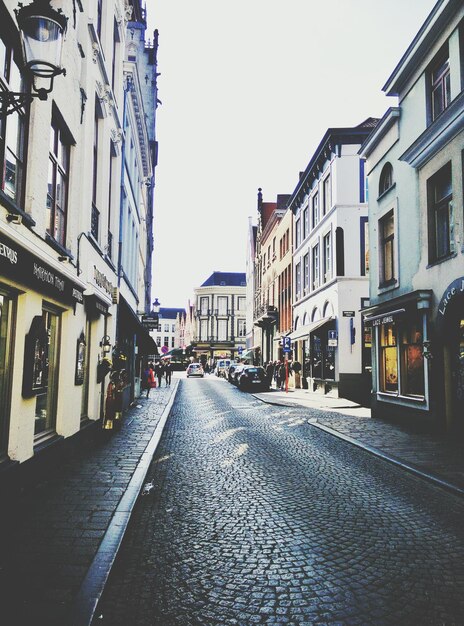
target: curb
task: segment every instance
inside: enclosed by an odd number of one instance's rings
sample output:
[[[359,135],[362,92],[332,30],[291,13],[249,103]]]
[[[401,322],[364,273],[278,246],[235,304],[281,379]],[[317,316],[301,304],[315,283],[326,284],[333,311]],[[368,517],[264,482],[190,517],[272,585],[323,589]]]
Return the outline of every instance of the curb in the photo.
[[[386,454],[378,449],[358,441],[331,428],[312,420],[307,420],[308,424],[317,428],[363,450],[412,474],[417,477],[427,481],[442,489],[446,490],[454,495],[464,497],[464,489],[425,471],[392,456]],[[267,404],[278,406],[283,406],[287,408],[292,408],[296,406],[304,407],[296,403],[290,405],[277,402],[268,401],[253,394],[255,398]]]
[[[130,519],[133,508],[140,492],[151,462],[162,435],[168,417],[175,399],[179,384],[177,379],[170,399],[163,412],[132,476],[125,492],[117,506],[98,549],[73,603],[68,624],[72,626],[90,626],[103,591],[121,544]]]

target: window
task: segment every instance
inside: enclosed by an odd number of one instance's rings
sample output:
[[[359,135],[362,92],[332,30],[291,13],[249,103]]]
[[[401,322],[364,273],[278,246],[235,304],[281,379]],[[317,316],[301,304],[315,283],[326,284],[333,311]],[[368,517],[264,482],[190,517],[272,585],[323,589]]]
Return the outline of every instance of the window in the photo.
[[[12,365],[14,332],[15,310],[15,300],[6,292],[0,291],[0,460],[7,454],[8,450],[9,419],[10,409],[10,393],[12,377]]]
[[[303,260],[303,289],[305,294],[310,291],[309,290],[309,253],[308,253],[304,255]]]
[[[319,222],[319,197],[317,192],[313,197],[312,200],[312,226],[314,229]]]
[[[422,321],[419,315],[414,319],[395,321],[379,326],[380,358],[379,371],[381,391],[398,395],[421,398],[425,396],[425,381],[423,347]]]
[[[303,211],[303,240],[305,240],[309,233],[309,211],[307,206]]]
[[[200,320],[200,338],[198,338],[202,341],[206,341],[207,340],[208,332],[208,321],[209,320],[204,319]]]
[[[175,339],[173,336],[171,339],[171,348],[174,348],[175,346]]]
[[[238,297],[237,302],[237,310],[240,311],[245,311],[246,307],[246,298],[242,297]]]
[[[58,379],[60,330],[61,316],[53,310],[43,308],[43,322],[46,333],[46,342],[37,342],[34,358],[34,384],[40,385],[40,391],[36,396],[34,435],[47,434],[55,429],[56,419],[57,393]]]
[[[237,335],[239,338],[243,338],[246,337],[246,321],[241,319],[239,319],[238,322],[238,330]]]
[[[369,240],[368,217],[360,217],[360,251],[361,255],[360,262],[360,272],[361,276],[369,276]]]
[[[452,199],[451,164],[449,163],[436,173],[428,182],[429,220],[429,260],[432,262],[446,257],[455,251],[454,234],[454,221]]]
[[[227,297],[219,296],[218,299],[218,315],[224,316],[227,315],[227,311],[228,299]]]
[[[450,82],[450,75],[449,54],[447,49],[433,65],[430,72],[431,100],[431,118],[433,122],[449,105],[451,99]]]
[[[163,343],[164,346],[169,347],[169,338],[168,336],[164,336]]]
[[[386,392],[398,392],[398,366],[396,334],[396,323],[392,323],[381,325],[380,330],[380,390]]]
[[[25,124],[26,120],[26,111],[23,107],[7,116],[0,117],[0,182],[2,191],[18,206],[22,205],[23,200],[26,136]],[[22,82],[20,71],[14,57],[15,53],[8,38],[14,31],[13,27],[8,28],[10,20],[5,18],[2,8],[0,16],[0,89],[16,92],[25,91],[25,86]]]
[[[221,320],[218,320],[218,341],[223,341],[227,340],[227,320],[223,319],[219,319]]]
[[[295,245],[297,249],[301,243],[301,220],[297,218],[295,225]]]
[[[169,323],[165,323],[164,326],[164,332],[169,332],[169,327],[170,329]]]
[[[319,270],[320,272],[319,263],[319,257],[320,259],[319,250],[319,244],[316,244],[312,250],[312,288],[316,290],[319,286]]]
[[[172,324],[171,327],[171,332],[173,332],[174,334],[175,330],[175,324]]]
[[[328,282],[332,277],[332,250],[331,231],[324,236],[323,244],[324,246],[324,264],[323,283]]]
[[[343,228],[337,227],[335,232],[336,240],[336,276],[345,276],[344,267],[344,232]]]
[[[158,336],[156,338],[156,344],[159,348],[161,345],[161,338],[162,337]]]
[[[48,176],[48,185],[46,211],[47,217],[46,221],[47,227],[47,231],[61,246],[65,247],[66,233],[67,201],[68,191],[68,179],[70,148],[69,143],[64,130],[55,117],[52,121],[50,144]]]
[[[93,151],[93,169],[92,192],[92,203],[91,226],[91,234],[98,243],[99,240],[99,228],[100,212],[97,206],[98,173],[99,133],[99,115],[97,103],[95,107],[94,124]],[[96,96],[96,101],[98,101],[98,96]]]
[[[296,265],[295,272],[295,282],[296,298],[299,299],[301,295],[301,262]]]
[[[208,313],[208,298],[206,297],[201,297],[200,300],[200,311],[202,315],[207,315]]]
[[[331,208],[331,178],[329,174],[323,181],[323,215],[329,212]]]
[[[383,167],[381,171],[379,182],[379,196],[386,192],[386,191],[392,187],[393,183],[393,169],[391,163],[387,162]]]
[[[381,285],[389,284],[395,280],[394,240],[394,230],[395,226],[394,221],[394,212],[392,210],[380,220],[379,224],[380,244],[380,252],[381,256],[380,261],[380,270],[381,274],[380,279]]]

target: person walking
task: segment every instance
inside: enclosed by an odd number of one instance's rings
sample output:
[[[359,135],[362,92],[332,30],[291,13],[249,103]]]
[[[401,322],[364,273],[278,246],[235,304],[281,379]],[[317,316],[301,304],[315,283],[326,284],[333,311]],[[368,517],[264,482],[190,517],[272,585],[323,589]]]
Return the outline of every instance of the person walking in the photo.
[[[155,375],[152,362],[147,367],[144,372],[143,388],[146,389],[146,396],[148,399],[151,388],[156,388],[156,384]]]
[[[273,361],[269,361],[269,362],[266,367],[266,379],[268,387],[271,389],[274,372],[274,365]]]
[[[170,386],[171,382],[172,376],[173,367],[171,362],[167,361],[164,367],[165,374],[166,386]]]
[[[161,383],[164,373],[164,367],[163,363],[160,361],[156,364],[155,369],[155,373],[158,380],[158,386],[161,387]]]

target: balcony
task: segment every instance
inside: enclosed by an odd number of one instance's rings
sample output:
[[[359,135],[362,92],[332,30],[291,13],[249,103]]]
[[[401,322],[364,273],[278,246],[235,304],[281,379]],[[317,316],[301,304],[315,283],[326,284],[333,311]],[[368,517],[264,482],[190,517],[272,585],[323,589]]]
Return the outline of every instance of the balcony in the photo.
[[[254,325],[261,326],[271,325],[272,324],[277,323],[278,317],[278,310],[276,306],[267,304],[259,306],[255,308],[254,319]]]

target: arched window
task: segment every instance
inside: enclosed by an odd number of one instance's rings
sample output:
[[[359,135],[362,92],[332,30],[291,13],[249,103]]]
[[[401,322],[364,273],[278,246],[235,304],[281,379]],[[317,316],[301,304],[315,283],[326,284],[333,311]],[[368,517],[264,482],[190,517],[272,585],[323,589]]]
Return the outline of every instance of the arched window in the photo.
[[[326,301],[323,308],[323,318],[330,317],[333,315],[333,309],[332,304],[328,301]]]
[[[393,186],[393,169],[391,163],[387,162],[383,167],[380,175],[379,186],[379,195],[381,195]]]
[[[317,307],[315,307],[312,312],[311,316],[311,320],[312,322],[317,321],[320,317],[319,312]]]

